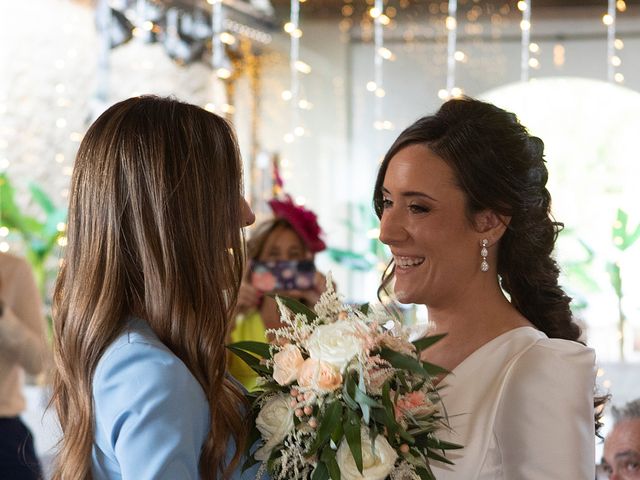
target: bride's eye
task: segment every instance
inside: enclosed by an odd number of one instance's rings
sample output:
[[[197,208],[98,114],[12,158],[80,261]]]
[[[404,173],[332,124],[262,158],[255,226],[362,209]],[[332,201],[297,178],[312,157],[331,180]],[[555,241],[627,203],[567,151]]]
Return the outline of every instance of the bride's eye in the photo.
[[[409,204],[409,208],[412,213],[427,213],[431,211],[432,210],[428,207],[415,204],[411,204],[410,206]]]
[[[393,203],[390,199],[386,198],[383,197],[382,201],[382,205],[383,209],[385,209],[390,208],[393,204]]]

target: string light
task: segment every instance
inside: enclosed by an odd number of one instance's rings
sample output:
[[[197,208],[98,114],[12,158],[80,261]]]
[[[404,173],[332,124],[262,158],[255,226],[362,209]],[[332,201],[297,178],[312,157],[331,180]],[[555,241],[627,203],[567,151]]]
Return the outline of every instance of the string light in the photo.
[[[607,78],[609,82],[615,81],[615,69],[621,65],[621,59],[615,54],[616,28],[616,0],[608,0],[608,11],[602,18],[604,25],[607,26]]]
[[[369,10],[369,14],[374,20],[374,82],[376,87],[374,91],[375,96],[374,103],[374,128],[378,130],[382,130],[384,125],[383,116],[383,108],[382,99],[385,95],[383,84],[383,62],[384,58],[381,53],[384,48],[384,40],[383,23],[380,21],[383,10],[383,0],[375,0],[374,7]]]
[[[456,76],[456,64],[457,58],[464,58],[464,53],[457,51],[457,0],[448,0],[448,15],[445,20],[445,26],[447,30],[447,65],[446,88],[439,91],[437,96],[444,100],[448,98],[462,96],[462,90],[455,86]]]
[[[565,48],[564,46],[560,44],[555,44],[553,50],[553,60],[554,64],[556,67],[560,67],[564,65],[565,61]]]
[[[311,66],[304,62],[298,59],[295,63],[295,69],[299,72],[304,74],[308,74],[312,71]]]
[[[525,82],[529,80],[529,67],[531,66],[530,57],[530,48],[531,12],[531,0],[520,0],[517,5],[519,10],[522,12],[522,19],[520,23],[521,35],[521,81]],[[540,65],[536,58],[537,65]]]
[[[224,80],[229,79],[232,75],[230,62],[226,55],[224,44],[222,40],[223,28],[223,6],[221,0],[213,0],[211,17],[212,33],[212,66],[218,78]]]
[[[236,40],[234,36],[231,34],[227,32],[223,32],[220,34],[220,38],[221,42],[227,45],[231,45],[235,44]]]
[[[301,87],[299,73],[308,74],[312,71],[312,67],[307,63],[301,60],[299,53],[300,38],[304,35],[299,23],[300,7],[300,0],[291,0],[290,13],[290,20],[284,26],[284,30],[290,35],[290,60],[289,64],[290,76],[290,89],[282,92],[282,98],[286,101],[290,101],[290,131],[284,135],[284,140],[287,144],[295,141],[296,136],[304,136],[305,130],[301,124],[301,118],[300,111],[311,104],[300,98]]]
[[[230,31],[248,38],[253,41],[265,44],[269,44],[272,40],[272,36],[267,33],[248,26],[227,18],[223,20],[224,29]]]

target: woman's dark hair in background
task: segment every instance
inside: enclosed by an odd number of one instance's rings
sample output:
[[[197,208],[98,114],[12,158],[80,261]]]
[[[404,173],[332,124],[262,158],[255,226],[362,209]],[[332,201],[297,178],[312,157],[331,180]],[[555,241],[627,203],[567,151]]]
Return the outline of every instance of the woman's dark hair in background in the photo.
[[[551,256],[557,235],[564,225],[553,220],[550,214],[550,194],[546,187],[548,173],[543,156],[543,142],[538,138],[530,135],[514,114],[487,103],[468,98],[446,101],[435,115],[423,117],[402,132],[386,154],[379,171],[374,192],[374,207],[378,216],[382,215],[382,187],[388,164],[396,153],[411,144],[423,144],[440,157],[453,169],[459,186],[465,195],[469,220],[477,212],[487,209],[511,218],[504,235],[500,240],[497,267],[503,289],[510,295],[512,304],[529,320],[549,337],[577,340],[581,331],[573,319],[569,306],[571,299],[558,284],[559,267]],[[392,269],[384,278],[383,285],[388,283],[394,273]]]

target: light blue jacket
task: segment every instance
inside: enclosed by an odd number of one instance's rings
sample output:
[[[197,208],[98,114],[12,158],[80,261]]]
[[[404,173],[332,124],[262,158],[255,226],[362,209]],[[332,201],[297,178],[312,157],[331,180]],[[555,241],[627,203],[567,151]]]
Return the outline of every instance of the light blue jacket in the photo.
[[[145,321],[132,318],[125,329],[106,350],[98,363],[93,380],[93,393],[95,424],[95,436],[92,452],[92,473],[95,480],[163,480],[197,480],[201,448],[207,436],[210,422],[208,403],[200,384],[178,357],[173,354],[156,336]],[[255,479],[257,466],[241,474],[239,467],[230,479]],[[234,454],[235,446],[231,443],[227,449],[228,459]]]

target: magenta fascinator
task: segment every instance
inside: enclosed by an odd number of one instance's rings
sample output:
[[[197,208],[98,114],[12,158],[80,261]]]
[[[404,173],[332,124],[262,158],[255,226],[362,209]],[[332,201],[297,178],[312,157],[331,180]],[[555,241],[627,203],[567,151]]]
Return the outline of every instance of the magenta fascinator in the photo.
[[[295,204],[289,195],[285,195],[287,196],[282,200],[273,199],[268,202],[275,216],[275,217],[284,219],[288,221],[296,232],[302,239],[311,253],[317,253],[326,249],[326,243],[320,238],[323,234],[315,213],[301,206]]]

